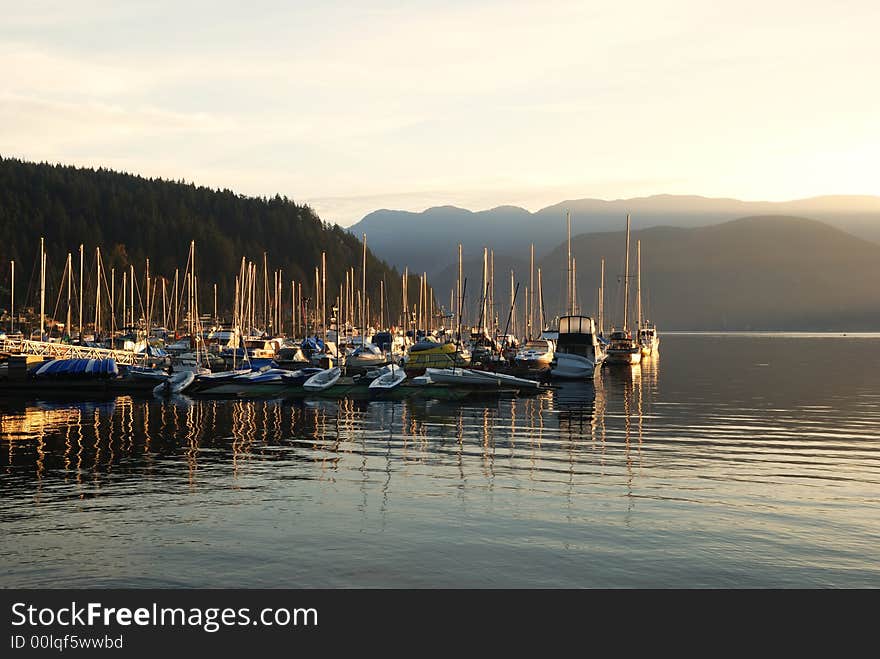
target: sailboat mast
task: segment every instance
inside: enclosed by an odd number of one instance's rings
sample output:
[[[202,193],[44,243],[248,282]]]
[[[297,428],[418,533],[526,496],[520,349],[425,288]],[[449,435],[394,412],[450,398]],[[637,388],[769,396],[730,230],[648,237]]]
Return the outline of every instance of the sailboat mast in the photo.
[[[151,305],[150,284],[150,280],[149,257],[146,260],[146,270],[145,274],[146,282],[145,297],[146,295],[145,308],[146,319],[145,324],[146,336],[149,337],[150,333]]]
[[[408,266],[405,266],[405,271],[403,276],[402,289],[403,315],[403,324],[405,332],[409,329],[408,291]]]
[[[315,284],[314,291],[315,289],[314,319],[314,334],[317,338],[317,327],[319,316],[320,283],[319,267],[315,266]]]
[[[174,306],[174,333],[177,334],[179,327],[179,294],[178,290],[179,286],[179,268],[175,268],[175,272],[174,285],[172,297],[175,303]]]
[[[72,298],[72,254],[68,252],[67,267],[67,299],[67,311],[66,324],[65,328],[69,338],[72,332],[71,326],[72,316],[71,304]]]
[[[123,269],[122,292],[122,327],[124,328],[127,324],[127,272]]]
[[[168,320],[167,311],[166,288],[167,280],[162,276],[162,327],[167,329]]]
[[[510,311],[509,315],[510,333],[516,336],[515,297],[514,272],[511,268],[510,275]]]
[[[133,328],[135,324],[135,275],[133,263],[130,267],[130,277],[129,277],[131,289],[130,302],[131,300],[131,309],[130,324]]]
[[[567,282],[566,293],[567,297],[566,310],[566,315],[572,315],[572,299],[573,295],[572,278],[572,266],[571,243],[571,225],[570,212],[566,210],[567,226],[567,264],[566,268],[567,276]]]
[[[529,289],[527,299],[528,299],[527,306],[527,338],[531,338],[532,336],[534,324],[534,277],[535,273],[534,260],[534,243],[531,243],[530,248],[530,268]]]
[[[44,238],[41,236],[40,243],[40,260],[41,266],[40,289],[40,341],[44,340],[44,336],[45,288],[45,264],[46,264],[44,248]]]
[[[365,345],[366,325],[366,317],[365,313],[366,297],[366,271],[367,249],[367,240],[365,232],[363,235],[363,261],[362,284],[361,324],[362,340],[360,345]]]
[[[95,340],[99,340],[100,322],[100,285],[101,271],[100,252],[100,248],[96,247],[96,279],[97,283],[96,288],[95,324]]]
[[[624,298],[623,321],[623,331],[626,332],[628,328],[628,314],[629,292],[629,270],[630,236],[630,215],[627,213],[626,224],[626,245],[625,262],[624,285]]]
[[[263,280],[264,285],[263,306],[263,314],[262,321],[264,329],[271,334],[271,328],[270,307],[269,298],[268,275],[267,254],[265,251],[263,254],[264,267]]]
[[[459,243],[458,248],[458,270],[457,293],[458,319],[457,326],[459,329],[459,333],[462,323],[462,314],[463,310],[462,301],[463,273],[462,243]]]
[[[111,335],[111,348],[113,347],[113,343],[115,332],[115,268],[111,268],[111,277],[110,300],[110,313]]]
[[[491,333],[494,337],[497,333],[496,313],[495,304],[495,291],[494,268],[494,249],[492,249],[490,253],[490,267],[489,274],[490,288],[489,303],[490,323]]]
[[[540,266],[537,270],[538,280],[538,292],[539,314],[539,320],[541,324],[541,329],[543,334],[543,330],[546,325],[545,320],[544,309],[543,294],[542,279],[541,270]]]
[[[190,332],[191,342],[195,342],[196,337],[195,336],[195,313],[196,287],[195,272],[194,249],[194,241],[191,241],[191,249],[190,260],[191,264],[190,283]],[[196,343],[196,349],[198,347]]]
[[[14,333],[15,311],[14,299],[15,281],[15,261],[11,259],[11,271],[10,302],[10,334]]]
[[[600,335],[604,335],[604,294],[605,272],[605,261],[604,257],[601,261],[601,270],[600,279],[599,296],[598,309],[599,331]]]
[[[83,289],[84,267],[84,247],[82,243],[79,250],[80,252],[80,275],[79,298],[79,331],[80,343],[82,343],[83,331],[83,296],[84,298]]]
[[[489,285],[488,278],[488,248],[484,247],[483,269],[482,290],[481,294],[482,300],[481,318],[483,327],[481,329],[486,328],[487,308],[487,298]]]
[[[641,268],[640,265],[640,240],[637,240],[637,278],[636,282],[637,286],[637,330],[640,330],[642,326],[642,313],[641,298],[640,275]]]

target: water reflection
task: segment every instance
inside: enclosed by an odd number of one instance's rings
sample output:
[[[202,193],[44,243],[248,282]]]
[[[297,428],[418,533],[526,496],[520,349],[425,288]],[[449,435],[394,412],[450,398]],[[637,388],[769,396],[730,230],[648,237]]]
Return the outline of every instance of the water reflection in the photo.
[[[633,433],[642,442],[643,377],[636,369],[631,373],[605,371],[594,382],[565,383],[542,395],[456,402],[422,399],[402,401],[312,400],[193,400],[183,395],[159,400],[122,397],[106,402],[61,402],[5,403],[0,418],[0,438],[6,445],[3,472],[19,481],[72,478],[81,483],[88,477],[95,488],[132,477],[167,476],[168,457],[185,467],[185,481],[190,490],[198,486],[200,468],[226,465],[233,482],[252,461],[291,460],[312,462],[320,466],[315,478],[327,478],[354,454],[360,456],[360,472],[370,469],[369,458],[380,453],[385,461],[384,472],[389,476],[394,460],[406,465],[429,465],[453,457],[462,479],[472,458],[478,459],[480,475],[492,484],[500,454],[513,461],[527,460],[531,477],[551,467],[555,453],[563,452],[572,472],[579,461],[578,453],[585,448],[602,447],[617,431],[609,432],[606,416],[616,417],[622,413],[624,442],[629,446]],[[656,367],[651,368],[651,386],[656,388]]]
[[[131,585],[146,575],[166,585],[215,586],[270,585],[632,586],[827,585],[879,583],[874,491],[880,483],[880,395],[871,384],[880,366],[880,352],[843,342],[833,351],[811,349],[810,340],[671,338],[664,342],[664,358],[647,357],[638,368],[604,369],[592,383],[567,383],[537,396],[458,401],[205,400],[122,397],[103,403],[0,400],[0,511],[6,524],[2,552],[12,567],[0,585],[99,584]]]

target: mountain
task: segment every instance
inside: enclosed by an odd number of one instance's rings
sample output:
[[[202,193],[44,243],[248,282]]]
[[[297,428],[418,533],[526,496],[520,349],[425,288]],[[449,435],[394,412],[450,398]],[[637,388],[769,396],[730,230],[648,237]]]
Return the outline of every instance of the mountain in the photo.
[[[234,284],[242,256],[258,264],[257,292],[263,291],[263,253],[267,253],[270,283],[275,269],[282,269],[285,303],[290,300],[290,281],[303,282],[303,297],[314,297],[314,267],[320,265],[322,252],[326,252],[328,305],[336,296],[348,268],[361,272],[363,244],[353,235],[335,225],[324,223],[310,208],[283,197],[255,198],[179,182],[146,178],[108,170],[33,163],[0,157],[0,263],[5,263],[0,278],[0,307],[9,305],[10,260],[16,260],[16,307],[39,304],[39,239],[44,236],[47,253],[47,314],[53,312],[68,251],[73,253],[77,271],[79,244],[85,243],[86,305],[90,291],[95,291],[95,248],[99,246],[108,278],[113,267],[119,280],[132,264],[143,287],[145,260],[149,257],[151,275],[173,279],[176,267],[183,274],[191,240],[195,240],[202,310],[213,309],[212,284],[217,283],[220,310],[232,308]],[[386,300],[393,318],[399,313],[402,283],[400,273],[368,251],[368,298],[378,310],[380,280],[385,280]],[[418,291],[418,277],[412,277],[409,290]]]
[[[646,314],[663,330],[683,329],[700,330],[878,330],[880,324],[880,246],[808,218],[783,216],[757,216],[697,228],[653,227],[631,233],[631,301],[635,297],[636,241],[641,241],[641,268],[642,296]],[[572,239],[572,252],[576,259],[579,299],[584,314],[595,315],[601,258],[606,258],[606,327],[622,323],[625,232],[582,234]],[[557,315],[565,295],[566,244],[561,244],[541,261],[549,317]],[[525,271],[518,275],[522,281],[528,276]]]
[[[532,213],[522,208],[507,206],[476,212],[450,206],[430,208],[420,213],[402,211],[376,210],[348,229],[356,235],[367,234],[368,242],[378,255],[399,268],[408,265],[436,275],[456,260],[458,242],[464,243],[465,258],[480,258],[484,245],[494,249],[497,254],[528,259],[529,244],[534,243],[537,254],[542,256],[566,239],[565,211],[571,211],[573,234],[616,230],[624,226],[626,213],[632,213],[633,228],[642,229],[653,226],[694,227],[723,222],[747,216],[774,215],[802,216],[822,221],[864,239],[880,242],[880,196],[827,196],[783,202],[755,202],[694,196],[658,195],[647,197],[607,201],[594,199],[584,199],[565,201]]]

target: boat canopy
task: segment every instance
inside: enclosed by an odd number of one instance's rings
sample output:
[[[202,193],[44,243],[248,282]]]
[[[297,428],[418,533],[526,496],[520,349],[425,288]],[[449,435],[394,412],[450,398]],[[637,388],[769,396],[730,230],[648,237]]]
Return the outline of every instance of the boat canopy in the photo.
[[[314,352],[322,352],[325,347],[324,341],[319,337],[307,337],[302,341],[301,346],[304,350],[308,350]]]
[[[409,352],[411,353],[415,353],[423,351],[436,349],[446,345],[452,345],[450,344],[443,344],[433,339],[426,339],[419,342],[410,347]]]
[[[46,362],[31,370],[31,375],[38,378],[47,377],[106,377],[117,376],[119,372],[115,359],[57,359]]]
[[[382,355],[382,351],[375,344],[369,343],[365,343],[355,349],[352,353],[353,356],[360,355],[368,354],[377,355]]]
[[[140,354],[146,354],[147,356],[164,358],[169,356],[169,353],[165,350],[161,348],[147,344],[145,348],[137,352]]]
[[[377,332],[372,338],[372,343],[379,347],[379,349],[390,350],[393,340],[393,338],[390,332]]]

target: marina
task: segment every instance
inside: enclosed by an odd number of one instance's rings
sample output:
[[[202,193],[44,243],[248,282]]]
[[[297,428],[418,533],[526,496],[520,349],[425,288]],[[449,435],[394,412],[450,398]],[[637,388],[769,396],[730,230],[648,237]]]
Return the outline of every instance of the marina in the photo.
[[[256,264],[243,257],[233,287],[233,301],[218,299],[216,282],[213,286],[213,315],[201,314],[196,242],[191,240],[183,274],[176,268],[169,300],[167,279],[151,272],[148,258],[143,271],[144,301],[136,293],[137,272],[133,264],[123,269],[121,297],[116,295],[116,274],[112,267],[108,284],[100,248],[95,249],[93,295],[88,295],[83,244],[79,247],[79,273],[69,252],[57,287],[47,286],[47,253],[40,239],[39,314],[34,306],[23,321],[20,311],[7,314],[8,332],[0,335],[0,390],[16,394],[75,390],[117,394],[147,390],[160,397],[188,392],[201,396],[242,397],[362,396],[380,393],[423,397],[428,389],[443,398],[455,397],[448,390],[457,388],[461,394],[534,394],[560,381],[589,381],[603,364],[635,364],[658,351],[659,339],[655,325],[642,327],[640,243],[637,264],[637,326],[634,337],[628,327],[630,264],[630,215],[626,215],[623,330],[613,330],[606,341],[592,316],[581,315],[576,261],[571,252],[571,214],[566,212],[568,242],[565,313],[547,321],[540,268],[537,272],[538,308],[534,303],[534,255],[532,247],[527,291],[517,337],[517,301],[520,285],[511,269],[509,302],[504,323],[496,295],[493,251],[484,247],[479,299],[469,301],[462,265],[462,244],[458,246],[458,274],[448,310],[438,303],[424,273],[418,280],[418,304],[411,307],[408,297],[408,267],[402,277],[397,323],[387,324],[394,313],[392,301],[385,298],[385,279],[380,279],[378,311],[367,295],[367,236],[363,234],[361,271],[346,270],[336,299],[327,303],[328,262],[324,252],[314,270],[313,304],[303,300],[302,283],[291,282],[290,305],[287,309],[281,270],[270,272],[268,253],[263,254],[262,278]],[[401,369],[392,386],[369,387],[390,366]],[[104,370],[67,368],[82,359],[103,364]],[[604,258],[596,314],[604,315]],[[46,294],[56,294],[55,313],[46,314]],[[63,294],[67,297],[65,322],[57,318]],[[469,304],[476,319],[476,325],[467,322]],[[10,309],[16,305],[11,288]],[[161,289],[161,306],[154,300]]]
[[[650,642],[672,633],[786,645],[807,627],[839,645],[859,622],[847,608],[810,607],[802,590],[880,589],[880,177],[879,95],[879,3],[733,3],[329,2],[314,3],[5,3],[0,114],[0,586],[7,612],[7,652],[81,650],[117,656],[339,654],[375,646],[385,655],[421,647],[521,655],[554,645],[583,648],[585,622],[605,636]],[[708,600],[728,599],[746,590],[748,623]]]

